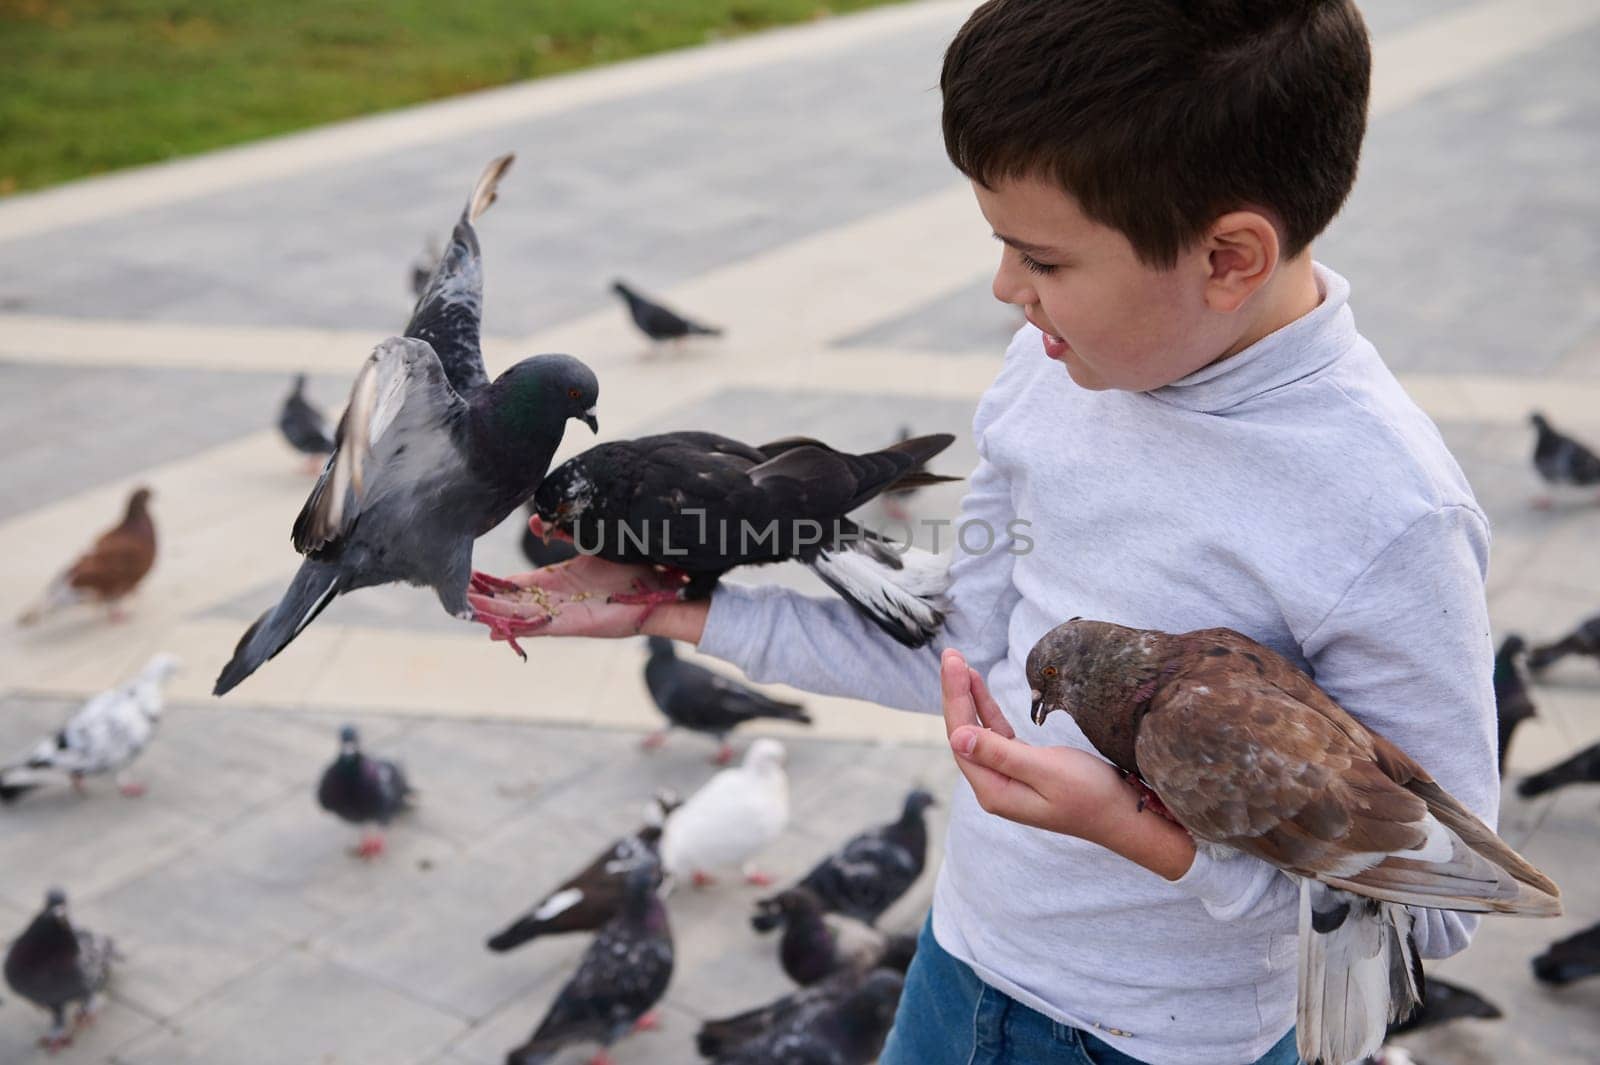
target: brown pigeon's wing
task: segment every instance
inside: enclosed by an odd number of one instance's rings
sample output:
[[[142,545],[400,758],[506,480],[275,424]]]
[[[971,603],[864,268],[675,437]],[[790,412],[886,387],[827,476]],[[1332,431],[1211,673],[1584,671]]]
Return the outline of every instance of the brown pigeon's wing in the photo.
[[[1386,901],[1451,909],[1546,912],[1554,902],[1554,885],[1521,860],[1393,745],[1363,728],[1354,738],[1331,716],[1298,700],[1229,654],[1200,658],[1157,692],[1140,727],[1136,750],[1140,773],[1177,819],[1199,838],[1227,844],[1290,872]],[[1403,766],[1409,779],[1395,779]]]

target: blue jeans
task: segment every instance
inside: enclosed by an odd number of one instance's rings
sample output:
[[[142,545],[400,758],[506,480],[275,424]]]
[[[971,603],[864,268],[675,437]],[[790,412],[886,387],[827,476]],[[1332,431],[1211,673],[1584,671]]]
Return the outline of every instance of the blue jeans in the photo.
[[[1144,1065],[1139,1060],[1125,1054],[1085,1031],[1059,1023],[983,983],[971,968],[942,949],[934,938],[930,917],[920,933],[915,958],[909,970],[894,1024],[878,1065]],[[1255,1065],[1298,1065],[1293,1029]]]

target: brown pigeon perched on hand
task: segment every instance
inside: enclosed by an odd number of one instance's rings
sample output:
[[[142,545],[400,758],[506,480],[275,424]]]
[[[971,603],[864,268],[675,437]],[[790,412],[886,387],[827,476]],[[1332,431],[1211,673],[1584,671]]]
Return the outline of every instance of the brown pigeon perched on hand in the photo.
[[[1176,635],[1075,619],[1053,629],[1030,650],[1027,666],[1035,724],[1064,709],[1102,756],[1145,786],[1201,846],[1218,846],[1262,859],[1296,878],[1301,892],[1297,1048],[1304,1061],[1343,1065],[1376,1052],[1389,1022],[1407,1015],[1423,995],[1423,980],[1407,906],[1553,917],[1561,912],[1558,889],[1440,786],[1402,750],[1355,719],[1301,671],[1271,650],[1230,629],[1208,629]]]
[[[101,535],[90,548],[51,584],[42,598],[19,617],[18,625],[32,625],[61,608],[78,602],[98,602],[108,606],[112,620],[122,620],[120,601],[132,593],[153,566],[156,549],[155,529],[148,506],[152,493],[147,487],[139,487],[130,495],[122,522]]]

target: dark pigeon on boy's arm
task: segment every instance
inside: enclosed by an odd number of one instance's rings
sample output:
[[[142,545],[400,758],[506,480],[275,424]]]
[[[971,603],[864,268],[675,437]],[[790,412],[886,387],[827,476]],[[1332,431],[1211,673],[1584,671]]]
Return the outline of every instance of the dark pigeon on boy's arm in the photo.
[[[1103,757],[1143,786],[1167,814],[1200,842],[1260,858],[1297,878],[1302,893],[1296,1041],[1303,1060],[1351,1061],[1377,1052],[1389,1022],[1405,1015],[1422,997],[1423,977],[1412,933],[1413,907],[1550,917],[1562,912],[1558,889],[1437,783],[1402,750],[1362,724],[1284,657],[1238,633],[1222,628],[1175,634],[1074,619],[1047,633],[1029,652],[1027,667],[1035,724],[1064,709]]]
[[[1550,945],[1545,951],[1532,960],[1532,967],[1536,978],[1545,983],[1559,986],[1569,984],[1600,974],[1600,923]]]
[[[1498,761],[1500,773],[1504,775],[1507,754],[1514,732],[1522,722],[1537,715],[1523,672],[1520,659],[1525,653],[1525,642],[1521,636],[1512,633],[1506,637],[1496,655],[1493,674],[1493,686],[1496,702],[1498,737]]]
[[[707,734],[718,740],[720,747],[715,758],[716,764],[727,764],[732,758],[732,748],[726,741],[727,734],[742,723],[764,718],[810,724],[811,720],[800,704],[776,700],[748,686],[698,664],[677,657],[672,640],[652,635],[648,640],[649,656],[644,669],[645,683],[655,704],[668,719],[669,725]],[[646,738],[644,745],[648,748],[659,746],[666,738],[667,730],[662,730]]]
[[[908,547],[899,552],[846,516],[889,487],[943,478],[910,473],[953,441],[947,434],[920,437],[873,452],[851,455],[806,438],[789,438],[756,447],[705,432],[676,432],[598,445],[554,469],[534,495],[540,525],[574,539],[583,549],[615,563],[656,565],[671,583],[632,595],[612,596],[614,602],[655,604],[708,597],[722,575],[740,566],[799,560],[891,637],[913,648],[925,645],[942,625],[947,559]]]
[[[305,398],[306,375],[302,373],[296,376],[291,393],[286,397],[277,423],[284,438],[296,451],[313,458],[324,457],[334,450],[334,442],[324,414]]]
[[[1556,642],[1531,648],[1528,655],[1528,666],[1535,671],[1542,671],[1561,659],[1571,655],[1580,655],[1593,658],[1600,658],[1600,615],[1594,615],[1581,622],[1575,630]]]
[[[624,299],[631,317],[637,327],[653,341],[678,340],[691,335],[720,336],[722,329],[696,323],[663,306],[648,299],[618,279],[613,284],[613,290]]]
[[[1534,797],[1573,784],[1600,783],[1600,742],[1579,751],[1563,761],[1542,771],[1531,775],[1520,782],[1517,789],[1519,796]]]
[[[3,962],[5,982],[21,997],[52,1014],[52,1029],[41,1043],[52,1052],[71,1044],[73,1030],[68,1028],[66,1012],[70,1004],[79,1004],[74,1029],[93,1019],[97,997],[108,981],[116,952],[110,938],[74,926],[67,913],[66,895],[57,888],[47,892],[44,908],[10,946]]]
[[[1529,416],[1538,433],[1533,460],[1538,473],[1545,481],[1553,485],[1591,486],[1600,484],[1600,457],[1586,445],[1557,431],[1542,414],[1535,413]]]
[[[880,969],[871,972],[856,985],[790,1021],[753,1038],[715,1060],[722,1065],[867,1065],[878,1058],[894,1020],[904,982],[901,973]]]
[[[825,910],[840,913],[871,925],[912,886],[924,869],[927,841],[925,810],[936,802],[926,790],[916,789],[908,794],[899,820],[861,832],[810,870],[798,885],[814,893]],[[772,926],[758,918],[752,922],[761,932]]]
[[[575,1042],[599,1042],[605,1050],[635,1027],[646,1028],[654,1024],[650,1012],[665,993],[674,968],[674,948],[666,911],[657,894],[661,867],[651,858],[642,858],[628,872],[623,909],[595,937],[538,1028],[525,1043],[507,1054],[507,1065],[541,1065]]]

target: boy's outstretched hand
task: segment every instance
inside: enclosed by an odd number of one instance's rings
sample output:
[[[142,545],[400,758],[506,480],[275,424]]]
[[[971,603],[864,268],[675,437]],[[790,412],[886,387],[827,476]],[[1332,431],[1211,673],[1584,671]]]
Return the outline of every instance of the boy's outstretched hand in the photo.
[[[618,564],[591,555],[580,555],[565,562],[505,578],[491,587],[476,580],[467,597],[495,638],[514,641],[525,636],[566,636],[621,637],[645,633],[698,643],[709,603],[683,602],[653,606],[609,601],[615,595],[661,589],[667,586],[653,567]]]
[[[1108,848],[1172,881],[1181,878],[1193,862],[1194,844],[1188,833],[1147,807],[1141,811],[1138,792],[1114,766],[1089,753],[1070,747],[1036,747],[1019,741],[980,677],[956,650],[945,650],[941,659],[941,682],[947,734],[958,765],[985,811],[1018,823],[1082,838]]]

